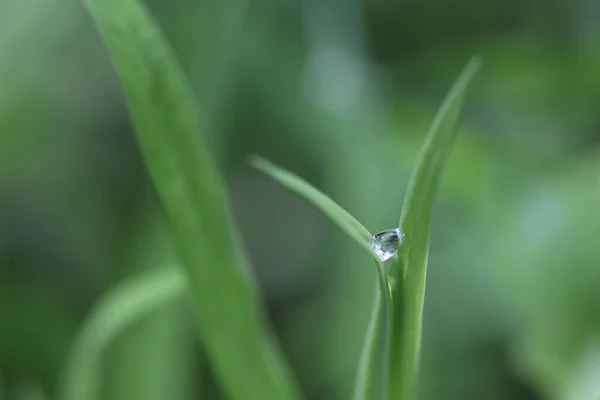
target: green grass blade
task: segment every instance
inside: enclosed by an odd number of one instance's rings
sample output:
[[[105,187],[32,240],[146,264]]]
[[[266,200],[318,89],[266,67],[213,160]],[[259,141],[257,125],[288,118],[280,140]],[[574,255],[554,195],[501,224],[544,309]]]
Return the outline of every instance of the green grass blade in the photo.
[[[391,312],[387,271],[376,255],[372,251],[370,244],[373,235],[359,222],[330,198],[299,177],[257,156],[251,158],[251,164],[256,168],[262,171],[287,188],[305,198],[332,220],[336,224],[349,236],[374,257],[378,272],[378,282],[373,309],[358,368],[353,398],[355,400],[375,400],[386,399],[388,386],[389,348],[389,317]]]
[[[370,243],[372,239],[372,234],[359,222],[355,218],[326,195],[318,190],[301,178],[287,171],[260,157],[254,156],[250,161],[253,166],[271,177],[285,187],[308,200],[310,202],[332,220],[339,227],[362,247],[371,252]]]
[[[404,202],[399,225],[402,232],[406,235],[391,273],[404,283],[402,287],[403,295],[394,295],[394,305],[392,351],[390,378],[390,400],[412,400],[414,396],[414,388],[418,369],[424,296],[426,277],[430,222],[434,198],[440,177],[450,153],[456,136],[459,118],[465,99],[467,87],[479,69],[481,63],[479,59],[472,59],[454,84],[438,112],[434,120],[420,153],[417,164],[412,176]]]
[[[18,384],[17,389],[12,398],[16,400],[43,400],[47,399],[44,389],[40,382],[33,378],[27,378]]]
[[[188,280],[201,339],[224,395],[231,400],[297,399],[296,388],[267,323],[259,296],[242,259],[228,211],[227,200],[221,180],[204,144],[198,118],[196,102],[184,74],[158,27],[138,0],[83,0],[94,18],[109,49],[123,85],[142,153],[169,222],[176,250]]]
[[[185,280],[179,269],[171,268],[151,271],[132,278],[120,284],[103,295],[86,318],[72,345],[67,357],[66,366],[59,385],[61,392],[58,398],[62,400],[100,400],[100,395],[96,392],[100,365],[100,358],[110,344],[129,327],[159,307],[183,297],[186,290]]]
[[[387,276],[380,272],[378,285],[375,292],[375,298],[367,332],[361,353],[354,389],[353,400],[384,400],[388,399],[390,340],[391,316],[392,308]],[[382,265],[378,261],[378,271],[385,271]]]

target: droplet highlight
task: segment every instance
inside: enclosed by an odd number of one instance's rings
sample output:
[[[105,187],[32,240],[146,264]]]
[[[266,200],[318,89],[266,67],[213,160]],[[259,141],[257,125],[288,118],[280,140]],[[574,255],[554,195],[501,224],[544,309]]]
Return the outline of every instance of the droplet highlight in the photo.
[[[382,262],[384,262],[394,256],[398,251],[404,237],[404,235],[397,227],[396,229],[388,230],[381,232],[373,236],[373,239],[370,244],[371,247]]]

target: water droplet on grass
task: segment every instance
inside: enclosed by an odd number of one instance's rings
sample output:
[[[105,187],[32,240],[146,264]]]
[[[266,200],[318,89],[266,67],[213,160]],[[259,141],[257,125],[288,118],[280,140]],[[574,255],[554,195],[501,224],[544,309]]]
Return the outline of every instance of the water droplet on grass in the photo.
[[[384,262],[395,255],[398,251],[404,237],[404,234],[399,231],[401,230],[397,229],[387,230],[374,235],[370,245],[371,247],[382,262]]]

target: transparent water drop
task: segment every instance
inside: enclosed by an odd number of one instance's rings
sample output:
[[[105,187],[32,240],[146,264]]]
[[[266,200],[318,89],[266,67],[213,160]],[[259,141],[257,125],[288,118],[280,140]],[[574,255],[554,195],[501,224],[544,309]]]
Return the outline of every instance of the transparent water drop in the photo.
[[[404,237],[404,235],[398,228],[390,230],[387,230],[374,235],[370,245],[371,247],[382,262],[384,262],[395,255],[398,251]]]

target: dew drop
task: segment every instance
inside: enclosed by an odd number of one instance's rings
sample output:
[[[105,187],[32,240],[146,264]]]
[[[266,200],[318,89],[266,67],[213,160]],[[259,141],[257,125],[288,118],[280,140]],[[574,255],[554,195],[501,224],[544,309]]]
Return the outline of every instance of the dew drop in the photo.
[[[373,239],[370,244],[371,247],[382,262],[384,262],[395,255],[398,251],[404,237],[404,235],[397,227],[396,229],[388,230],[379,233],[373,236]]]

